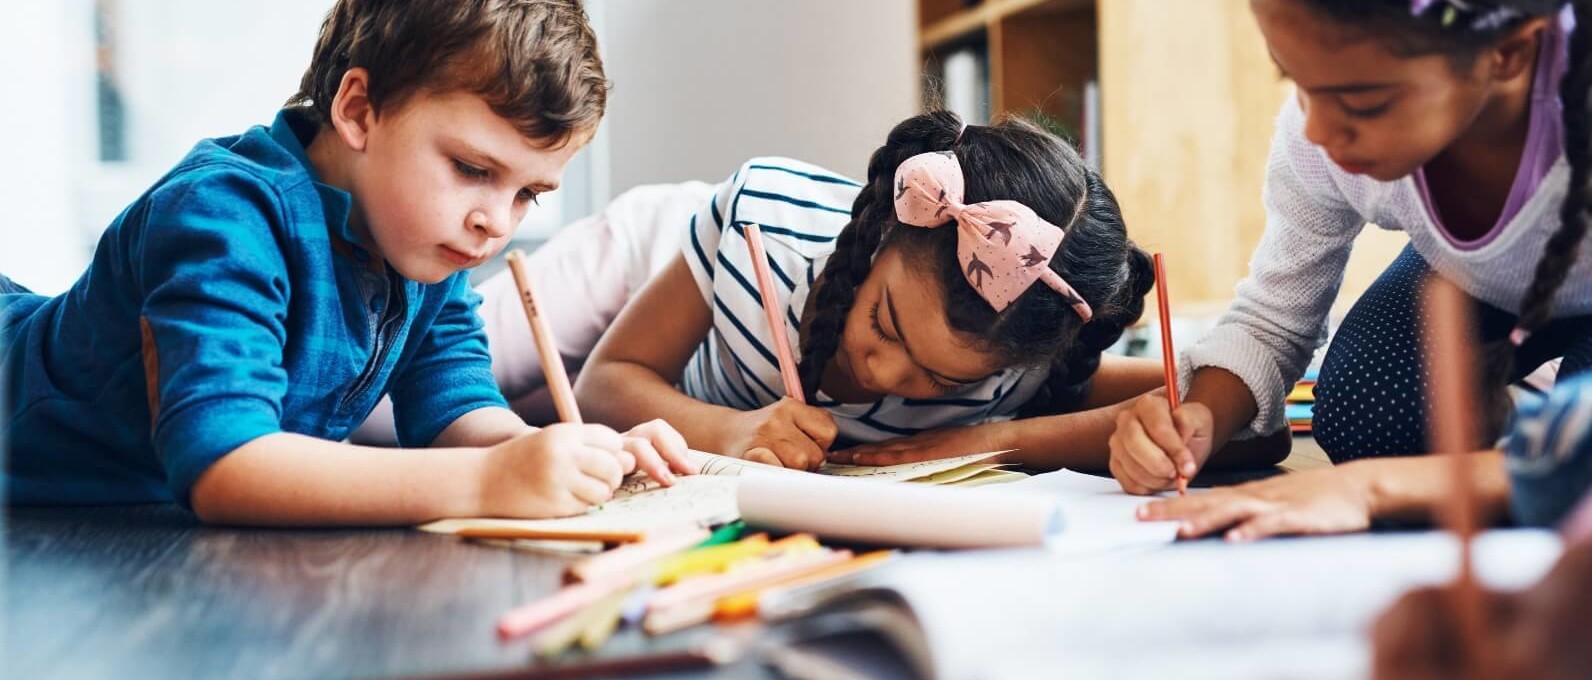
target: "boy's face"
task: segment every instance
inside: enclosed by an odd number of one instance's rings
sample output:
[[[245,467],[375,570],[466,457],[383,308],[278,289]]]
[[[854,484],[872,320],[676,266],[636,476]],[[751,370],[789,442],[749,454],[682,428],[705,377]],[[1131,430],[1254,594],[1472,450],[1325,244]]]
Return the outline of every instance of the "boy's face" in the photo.
[[[507,120],[497,115],[481,97],[465,92],[438,94],[420,91],[400,105],[368,119],[362,151],[353,155],[348,177],[358,210],[353,227],[402,276],[423,283],[437,283],[461,270],[480,265],[502,249],[539,194],[557,189],[568,162],[590,135],[582,135],[556,148],[526,138]]]

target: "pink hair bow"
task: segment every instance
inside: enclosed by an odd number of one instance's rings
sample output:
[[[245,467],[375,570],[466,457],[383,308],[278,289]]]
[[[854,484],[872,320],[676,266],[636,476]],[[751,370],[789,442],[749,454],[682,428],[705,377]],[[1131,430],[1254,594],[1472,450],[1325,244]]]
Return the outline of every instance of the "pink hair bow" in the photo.
[[[1066,232],[1040,218],[1034,211],[1017,201],[999,200],[963,205],[965,179],[953,151],[919,153],[903,162],[896,171],[894,204],[900,223],[933,229],[954,221],[958,229],[958,254],[962,270],[970,285],[1000,313],[1039,279],[1063,297],[1086,323],[1093,315],[1090,307],[1077,292],[1048,265],[1064,238]],[[1086,199],[1079,199],[1080,211]]]

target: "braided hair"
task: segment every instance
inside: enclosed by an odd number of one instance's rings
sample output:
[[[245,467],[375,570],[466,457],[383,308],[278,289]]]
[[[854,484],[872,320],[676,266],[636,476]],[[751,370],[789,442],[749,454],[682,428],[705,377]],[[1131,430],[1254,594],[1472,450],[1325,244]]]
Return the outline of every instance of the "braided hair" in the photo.
[[[1115,196],[1068,143],[1024,120],[1011,117],[990,126],[964,126],[954,113],[934,110],[899,123],[869,159],[866,182],[852,206],[852,218],[837,237],[834,250],[815,283],[815,309],[804,338],[799,373],[808,400],[815,399],[825,368],[838,348],[857,290],[871,270],[874,256],[884,248],[898,248],[913,266],[941,288],[950,328],[977,338],[982,349],[997,354],[1006,364],[1051,368],[1046,384],[1022,410],[1027,414],[1066,409],[1079,397],[1098,366],[1100,356],[1143,311],[1143,298],[1153,278],[1149,258],[1128,239]],[[922,152],[953,150],[966,178],[967,203],[999,199],[1017,200],[1068,234],[1049,263],[1094,309],[1094,318],[1086,325],[1064,298],[1044,285],[1032,286],[999,314],[967,282],[957,262],[957,229],[900,228],[894,210],[894,175],[901,162]]]
[[[1531,282],[1521,300],[1514,339],[1520,340],[1545,325],[1551,316],[1555,296],[1577,260],[1592,208],[1592,188],[1588,182],[1592,166],[1592,112],[1588,95],[1592,79],[1592,0],[1433,0],[1414,12],[1410,0],[1385,0],[1349,2],[1338,0],[1303,0],[1322,15],[1350,26],[1361,26],[1405,56],[1445,53],[1458,65],[1468,65],[1483,49],[1490,47],[1526,21],[1547,16],[1552,21],[1565,6],[1572,6],[1578,19],[1570,40],[1569,68],[1560,85],[1566,156],[1570,167],[1568,190],[1560,211],[1560,226],[1547,240]],[[1513,409],[1506,386],[1517,377],[1514,362],[1517,346],[1512,339],[1489,342],[1483,349],[1482,382],[1487,439],[1495,439],[1502,431]]]

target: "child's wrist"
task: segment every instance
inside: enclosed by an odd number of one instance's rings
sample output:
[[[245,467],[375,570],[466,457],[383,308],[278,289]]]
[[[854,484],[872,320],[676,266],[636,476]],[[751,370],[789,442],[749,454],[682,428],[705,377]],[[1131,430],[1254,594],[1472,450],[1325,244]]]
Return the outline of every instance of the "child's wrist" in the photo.
[[[448,493],[443,495],[444,506],[443,511],[445,517],[476,517],[489,515],[487,486],[492,482],[491,461],[495,456],[498,446],[470,448],[450,456],[457,466],[457,473],[448,475]]]

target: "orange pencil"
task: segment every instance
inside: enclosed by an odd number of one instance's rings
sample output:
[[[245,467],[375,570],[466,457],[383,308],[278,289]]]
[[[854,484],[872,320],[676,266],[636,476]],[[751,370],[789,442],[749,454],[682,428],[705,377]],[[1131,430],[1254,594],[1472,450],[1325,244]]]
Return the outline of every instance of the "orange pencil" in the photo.
[[[520,293],[523,304],[556,410],[562,423],[582,423],[572,388],[551,330],[541,313],[528,274],[525,270],[525,253],[517,249],[508,253],[507,262]]]
[[[1444,522],[1460,539],[1461,551],[1453,604],[1462,637],[1461,652],[1469,655],[1475,669],[1486,670],[1488,651],[1484,638],[1485,615],[1480,588],[1475,579],[1471,545],[1479,524],[1469,453],[1479,449],[1481,438],[1477,425],[1481,415],[1475,407],[1474,391],[1478,389],[1474,369],[1476,359],[1471,345],[1472,319],[1466,297],[1450,282],[1434,274],[1425,286],[1425,324],[1429,340],[1425,355],[1428,378],[1429,427],[1434,453],[1450,455],[1451,492],[1441,514]],[[1492,677],[1483,672],[1472,677]]]
[[[1171,410],[1174,414],[1180,406],[1175,352],[1172,341],[1171,326],[1171,319],[1164,265],[1163,253],[1158,252],[1153,254],[1153,261],[1161,335],[1167,399]],[[1180,495],[1186,495],[1189,480],[1178,469],[1176,483]]]
[[[784,321],[776,301],[775,288],[758,225],[747,222],[744,226],[745,237],[751,252],[751,257],[764,309],[773,337],[775,351],[784,385],[788,395],[799,402],[806,403],[799,376]]]

